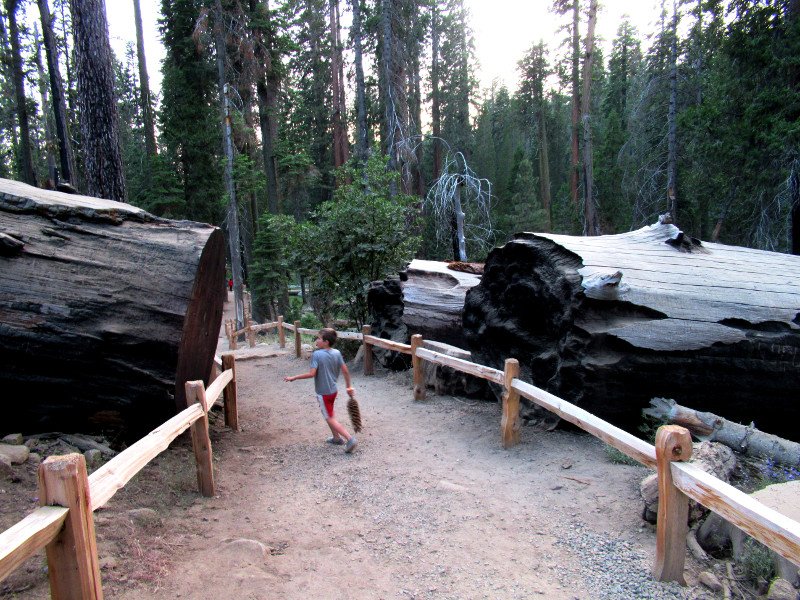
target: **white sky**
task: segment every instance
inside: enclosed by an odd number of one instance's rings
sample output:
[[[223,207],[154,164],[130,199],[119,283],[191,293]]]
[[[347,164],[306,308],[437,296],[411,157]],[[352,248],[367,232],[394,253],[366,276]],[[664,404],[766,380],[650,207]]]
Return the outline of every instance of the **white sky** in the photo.
[[[478,77],[482,88],[489,88],[494,80],[504,83],[513,91],[517,83],[517,63],[528,48],[542,39],[553,48],[564,34],[558,31],[559,20],[550,10],[551,0],[465,0],[470,11],[477,59],[479,63]],[[627,13],[642,38],[653,30],[658,17],[658,0],[603,0],[597,22],[597,34],[605,40],[604,45],[606,58],[622,16]],[[165,51],[160,42],[157,22],[160,16],[160,0],[141,0],[146,55],[151,87],[157,94],[160,90],[161,80],[160,68]],[[107,12],[112,46],[120,60],[124,55],[125,44],[129,41],[135,44],[135,32],[132,0],[106,0]]]

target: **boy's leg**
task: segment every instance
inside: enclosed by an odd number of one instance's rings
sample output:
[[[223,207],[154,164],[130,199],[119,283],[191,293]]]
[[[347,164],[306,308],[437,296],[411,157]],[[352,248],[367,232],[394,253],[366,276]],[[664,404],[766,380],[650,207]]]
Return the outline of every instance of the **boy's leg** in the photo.
[[[317,396],[322,414],[332,433],[334,440],[341,439],[348,442],[351,436],[343,426],[335,419],[333,408],[337,393],[332,394],[322,395]]]

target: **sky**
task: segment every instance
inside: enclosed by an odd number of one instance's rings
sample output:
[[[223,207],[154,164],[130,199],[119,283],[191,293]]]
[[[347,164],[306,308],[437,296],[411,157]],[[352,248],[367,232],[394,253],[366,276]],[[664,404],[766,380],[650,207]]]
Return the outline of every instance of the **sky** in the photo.
[[[493,81],[504,84],[514,91],[517,85],[517,63],[530,46],[542,40],[553,48],[563,35],[559,30],[559,18],[550,12],[551,0],[465,0],[471,14],[472,28],[479,67],[477,74],[482,88],[490,88]],[[651,31],[658,15],[658,0],[604,0],[597,19],[597,36],[603,38],[606,56],[623,15],[628,15],[641,36]],[[160,16],[160,0],[140,0],[145,38],[145,50],[151,87],[156,93],[161,87],[160,66],[164,56],[164,49],[160,42],[157,23]],[[126,42],[136,43],[132,0],[106,0],[111,44],[119,58],[123,58]]]

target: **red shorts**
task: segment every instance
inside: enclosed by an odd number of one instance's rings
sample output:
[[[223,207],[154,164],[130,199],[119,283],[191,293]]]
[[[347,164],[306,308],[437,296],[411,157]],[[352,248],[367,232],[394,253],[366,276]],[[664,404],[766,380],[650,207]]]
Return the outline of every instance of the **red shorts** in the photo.
[[[335,393],[322,395],[318,393],[317,397],[322,414],[325,419],[334,418],[334,403],[338,392],[333,392]]]

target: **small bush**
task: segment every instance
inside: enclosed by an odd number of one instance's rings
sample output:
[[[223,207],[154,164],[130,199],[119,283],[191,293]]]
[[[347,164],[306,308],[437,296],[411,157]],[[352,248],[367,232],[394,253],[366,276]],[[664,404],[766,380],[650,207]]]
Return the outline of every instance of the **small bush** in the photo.
[[[606,444],[605,449],[605,453],[608,460],[614,464],[622,464],[636,466],[640,464],[639,462],[612,446]]]
[[[740,564],[746,577],[755,584],[762,582],[770,582],[775,575],[775,568],[771,552],[765,546],[749,537],[744,540],[744,552]]]

